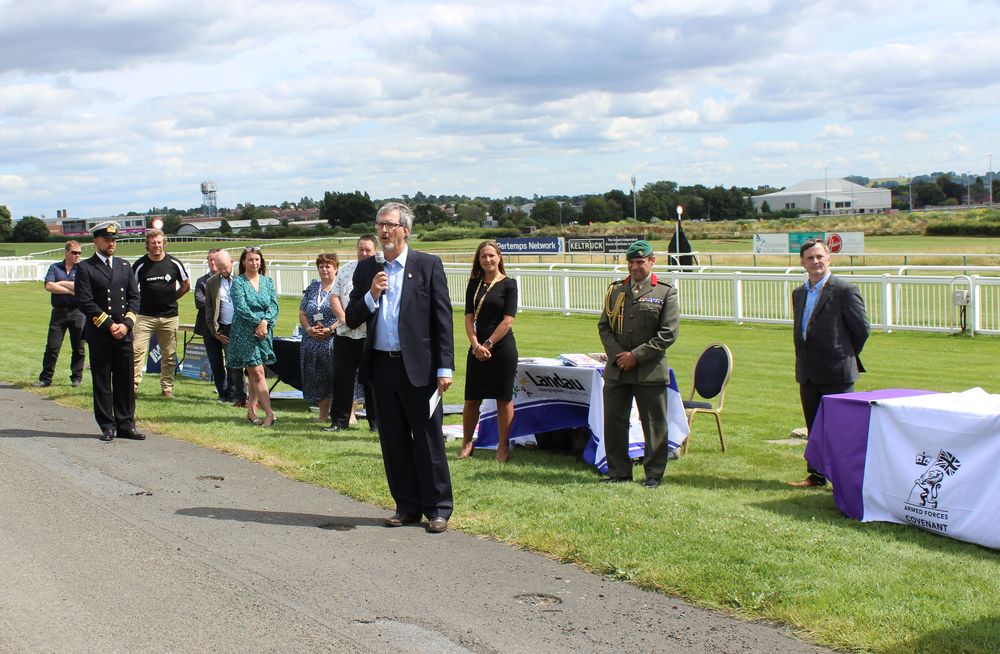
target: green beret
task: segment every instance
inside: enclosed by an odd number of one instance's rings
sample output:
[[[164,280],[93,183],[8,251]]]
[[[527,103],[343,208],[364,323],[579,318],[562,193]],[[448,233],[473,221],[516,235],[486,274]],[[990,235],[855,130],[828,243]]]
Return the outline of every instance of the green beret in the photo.
[[[629,246],[626,252],[626,259],[629,260],[639,257],[648,257],[653,254],[653,249],[650,243],[645,240],[639,240]]]

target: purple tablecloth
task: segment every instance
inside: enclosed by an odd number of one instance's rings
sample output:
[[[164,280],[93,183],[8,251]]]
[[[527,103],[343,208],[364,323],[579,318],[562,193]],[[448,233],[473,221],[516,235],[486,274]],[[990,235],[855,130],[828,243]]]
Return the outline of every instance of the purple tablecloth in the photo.
[[[866,462],[871,403],[876,400],[929,394],[933,391],[906,389],[884,389],[872,391],[823,396],[812,430],[809,434],[805,457],[810,467],[822,473],[832,484],[834,501],[839,509],[849,517],[862,520],[864,512],[862,491]]]

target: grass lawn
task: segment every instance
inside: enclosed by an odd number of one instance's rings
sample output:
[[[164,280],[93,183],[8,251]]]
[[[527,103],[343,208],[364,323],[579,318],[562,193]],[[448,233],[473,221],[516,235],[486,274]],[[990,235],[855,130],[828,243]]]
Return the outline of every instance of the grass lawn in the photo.
[[[746,618],[772,620],[792,626],[803,638],[846,650],[881,652],[995,652],[1000,650],[1000,620],[994,603],[1000,594],[1000,559],[996,552],[900,525],[858,523],[839,514],[828,489],[792,490],[783,482],[804,477],[803,447],[767,444],[803,424],[793,374],[791,336],[787,327],[682,322],[679,341],[668,353],[685,395],[694,361],[706,344],[721,340],[732,348],[736,363],[723,418],[730,452],[720,453],[712,419],[703,416],[695,423],[691,453],[668,467],[665,485],[653,492],[637,485],[599,485],[595,471],[572,457],[540,451],[515,450],[510,463],[502,467],[484,451],[471,460],[451,462],[456,502],[453,528],[533,550],[633,584]],[[271,465],[286,475],[388,508],[390,504],[376,438],[363,428],[332,436],[321,433],[301,402],[276,402],[282,420],[276,432],[248,427],[240,411],[213,403],[212,384],[180,379],[174,402],[159,400],[156,380],[145,378],[136,407],[141,426]],[[866,373],[858,390],[895,387],[956,391],[979,386],[998,393],[996,371],[1000,340],[914,333],[873,334],[865,351]],[[49,299],[39,283],[0,286],[0,298],[11,326],[0,339],[0,379],[27,387],[38,374],[44,343]],[[523,313],[514,324],[521,354],[540,355],[600,350],[595,317]],[[77,390],[68,387],[68,355],[63,352],[54,386],[39,392],[68,405],[90,408],[90,380]],[[298,302],[283,298],[276,333],[288,334],[294,325]],[[446,403],[461,403],[464,369],[460,355],[455,388],[446,396]],[[193,301],[186,296],[181,322],[193,322]],[[464,352],[464,335],[456,312],[456,350]],[[97,435],[96,425],[83,422],[81,432]]]

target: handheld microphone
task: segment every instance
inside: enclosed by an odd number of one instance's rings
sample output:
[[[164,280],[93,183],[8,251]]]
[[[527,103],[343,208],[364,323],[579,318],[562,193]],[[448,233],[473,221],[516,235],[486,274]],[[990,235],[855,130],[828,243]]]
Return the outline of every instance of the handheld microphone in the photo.
[[[376,268],[377,272],[381,272],[384,271],[385,257],[383,251],[377,251],[375,254]]]

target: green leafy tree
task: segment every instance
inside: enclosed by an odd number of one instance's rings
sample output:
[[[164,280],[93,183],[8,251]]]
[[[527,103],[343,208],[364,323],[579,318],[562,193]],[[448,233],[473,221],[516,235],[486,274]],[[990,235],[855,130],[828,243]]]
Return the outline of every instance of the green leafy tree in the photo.
[[[459,220],[468,222],[481,223],[484,219],[488,209],[484,203],[478,200],[472,200],[467,202],[463,202],[458,208],[457,215]]]
[[[343,193],[327,191],[320,205],[320,218],[328,223],[332,228],[343,227],[361,223],[370,225],[374,224],[377,208],[370,198],[367,192],[354,191],[353,193]]]
[[[11,240],[15,242],[31,243],[47,241],[50,235],[47,225],[40,219],[33,216],[25,216],[14,225]]]
[[[0,242],[11,240],[13,232],[13,225],[11,215],[9,210],[5,205],[0,205]]]
[[[560,204],[556,200],[550,199],[543,199],[536,202],[534,207],[532,208],[530,216],[534,224],[539,226],[550,225],[555,225],[560,223],[562,215]]]
[[[610,220],[615,221],[619,221],[626,217],[630,217],[632,212],[631,196],[618,189],[614,189],[605,193],[603,197],[607,201],[609,210],[611,214]]]
[[[224,218],[221,222],[220,230],[219,230],[221,234],[232,234],[233,230],[228,220]]]
[[[495,199],[489,202],[489,213],[492,219],[499,222],[505,220],[506,216],[506,202],[501,199]]]
[[[930,182],[920,182],[912,184],[913,192],[913,203],[914,207],[920,206],[921,207],[931,205],[942,205],[946,198],[945,192],[936,183]]]
[[[445,222],[447,217],[444,211],[436,205],[427,203],[419,204],[414,207],[414,217],[415,223],[432,225],[433,224],[439,224]]]
[[[176,214],[169,214],[163,217],[163,231],[167,234],[176,234],[182,224],[181,218]]]
[[[597,223],[608,222],[611,217],[611,213],[608,207],[608,204],[604,197],[598,196],[590,196],[584,202],[581,216],[584,223]]]

